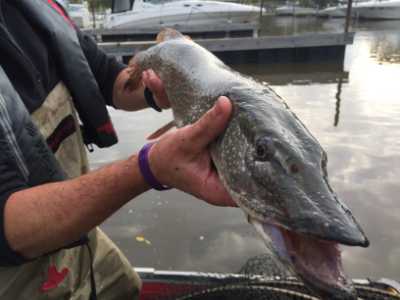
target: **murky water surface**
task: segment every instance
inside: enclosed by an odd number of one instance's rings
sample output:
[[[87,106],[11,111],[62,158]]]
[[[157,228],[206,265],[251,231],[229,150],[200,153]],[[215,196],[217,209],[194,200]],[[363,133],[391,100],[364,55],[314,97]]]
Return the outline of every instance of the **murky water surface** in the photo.
[[[400,279],[400,47],[400,21],[360,23],[356,27],[357,32],[353,45],[347,47],[344,65],[324,64],[313,64],[276,66],[262,65],[237,65],[233,67],[271,85],[284,99],[317,138],[326,150],[329,158],[328,169],[332,185],[342,199],[346,202],[362,225],[371,241],[369,249],[344,247],[344,264],[347,271],[352,277],[385,277]],[[265,252],[265,247],[245,218],[244,214],[237,209],[212,207],[185,194],[177,191],[158,192],[150,191],[129,203],[108,220],[102,227],[120,247],[135,266],[163,269],[227,272],[236,272],[251,257]],[[149,110],[137,113],[111,112],[121,140],[118,146],[91,154],[92,167],[96,168],[108,162],[126,157],[141,147],[145,141],[145,136],[170,120],[170,112],[159,114]],[[314,31],[341,31],[343,20],[309,21],[305,19],[280,19],[276,21],[266,20],[264,30],[266,34],[300,33]]]

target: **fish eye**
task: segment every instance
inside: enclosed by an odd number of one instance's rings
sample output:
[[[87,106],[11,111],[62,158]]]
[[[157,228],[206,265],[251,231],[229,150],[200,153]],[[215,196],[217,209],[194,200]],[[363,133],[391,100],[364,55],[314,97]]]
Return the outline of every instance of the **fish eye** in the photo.
[[[255,147],[255,155],[257,160],[262,161],[267,161],[271,159],[274,155],[275,151],[275,148],[271,139],[267,138],[262,138],[257,141]]]

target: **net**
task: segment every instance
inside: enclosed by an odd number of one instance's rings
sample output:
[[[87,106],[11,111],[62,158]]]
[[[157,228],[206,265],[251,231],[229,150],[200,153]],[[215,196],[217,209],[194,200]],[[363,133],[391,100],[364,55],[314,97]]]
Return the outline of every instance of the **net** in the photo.
[[[275,281],[263,285],[255,284],[239,284],[213,287],[199,291],[177,298],[180,300],[250,300],[317,300],[321,298],[319,298],[313,295],[300,283],[296,281],[291,282],[287,281]],[[357,284],[355,286],[358,298],[365,300],[400,300],[400,294],[395,290],[387,286],[377,284],[368,286]]]

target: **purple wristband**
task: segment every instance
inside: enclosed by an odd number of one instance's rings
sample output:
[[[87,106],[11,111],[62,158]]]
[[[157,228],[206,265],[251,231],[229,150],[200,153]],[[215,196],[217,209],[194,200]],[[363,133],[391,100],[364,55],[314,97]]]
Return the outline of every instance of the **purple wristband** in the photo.
[[[171,189],[172,188],[163,185],[156,179],[151,170],[148,159],[148,154],[153,144],[154,143],[149,143],[145,145],[144,145],[140,151],[139,152],[139,156],[138,158],[139,162],[139,166],[141,173],[145,180],[152,188],[160,191],[165,190]]]

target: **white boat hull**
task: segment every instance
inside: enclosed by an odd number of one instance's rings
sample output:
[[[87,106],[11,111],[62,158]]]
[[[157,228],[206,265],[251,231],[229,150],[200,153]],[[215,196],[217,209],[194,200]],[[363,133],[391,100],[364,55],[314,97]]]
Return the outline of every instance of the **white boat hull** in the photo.
[[[228,24],[237,24],[256,23],[257,21],[258,15],[252,16],[232,13],[230,14],[217,12],[219,13],[200,13],[192,15],[190,17],[183,15],[167,15],[161,16],[157,15],[149,16],[145,18],[126,18],[126,20],[122,20],[117,24],[107,28],[116,29],[143,28],[166,27],[171,26],[173,27],[178,25],[183,27],[186,26],[191,26],[191,27],[207,25],[207,26]]]
[[[178,26],[182,27],[187,26],[193,27],[198,26],[205,26],[210,27],[214,25],[245,24],[256,24],[260,13],[259,8],[253,6],[222,2],[190,0],[184,1],[169,2],[159,5],[153,5],[137,11],[134,10],[109,16],[104,26],[109,29],[128,29],[164,27],[171,26]]]
[[[377,2],[367,2],[353,8],[355,16],[361,19],[372,19],[389,20],[400,19],[400,1],[385,1]]]
[[[321,10],[318,12],[318,16],[322,17],[341,18],[346,17],[346,10],[347,8],[343,6],[338,6],[340,7],[331,7]]]
[[[400,19],[400,0],[384,0],[378,1],[372,0],[374,1],[361,2],[353,4],[352,11],[352,17],[362,19],[390,20]],[[342,6],[331,7],[321,10],[318,14],[319,16],[328,17],[346,17],[347,6],[341,5]]]

